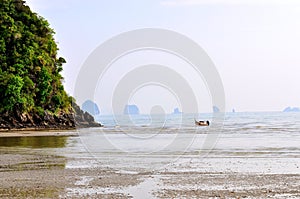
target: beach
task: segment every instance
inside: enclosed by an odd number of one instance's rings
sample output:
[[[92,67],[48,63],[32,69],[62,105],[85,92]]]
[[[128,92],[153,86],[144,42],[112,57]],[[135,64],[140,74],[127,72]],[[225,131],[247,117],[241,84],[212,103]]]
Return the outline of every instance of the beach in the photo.
[[[24,137],[41,136],[74,136],[78,135],[77,131],[75,130],[42,130],[28,129],[24,129],[22,130],[4,131],[0,132],[0,137]]]
[[[143,171],[129,172],[107,167],[65,168],[66,161],[77,161],[87,162],[86,158],[73,160],[58,156],[54,156],[34,152],[14,151],[5,151],[1,150],[0,177],[1,181],[0,198],[300,198],[300,175],[293,173],[260,172],[260,167],[252,168],[253,172],[222,170],[224,171],[216,171],[203,169],[203,171],[192,171],[197,167],[205,167],[205,165],[215,163],[215,167],[225,167],[220,161],[218,166],[214,160],[210,160],[200,163],[199,162],[174,164],[172,168],[159,171]],[[249,162],[238,159],[232,159],[230,166],[235,165],[236,168],[243,168],[249,166]],[[283,160],[266,160],[265,163],[274,161],[281,165]]]
[[[298,122],[299,116],[292,115],[285,121],[277,122],[281,114],[271,114],[251,114],[237,115],[226,119],[222,132],[211,130],[207,127],[194,130],[192,115],[182,119],[184,124],[181,128],[174,125],[177,118],[169,122],[163,127],[158,127],[159,121],[153,126],[140,125],[130,126],[116,126],[108,121],[103,120],[106,125],[102,128],[93,128],[68,131],[30,132],[8,132],[0,137],[0,198],[300,198],[300,152],[299,147],[300,139]],[[213,147],[209,149],[202,146],[206,140],[211,137],[216,138]],[[271,118],[262,122],[257,118]],[[294,124],[287,128],[286,123]]]

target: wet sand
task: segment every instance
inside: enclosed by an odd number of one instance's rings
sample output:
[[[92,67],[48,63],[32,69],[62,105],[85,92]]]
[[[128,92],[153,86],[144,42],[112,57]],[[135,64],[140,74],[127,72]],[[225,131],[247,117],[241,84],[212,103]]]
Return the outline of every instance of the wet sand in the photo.
[[[105,166],[91,167],[68,167],[67,164],[74,162],[84,162],[87,160],[78,158],[74,159],[43,152],[36,150],[29,150],[5,148],[1,148],[0,165],[0,197],[3,198],[300,198],[300,175],[297,169],[298,165],[295,165],[295,172],[285,173],[272,173],[260,172],[258,167],[257,172],[247,172],[243,171],[239,172],[227,170],[219,172],[205,169],[192,172],[191,165],[199,167],[205,167],[204,163],[198,162],[184,162],[172,165],[168,168],[154,171],[150,169],[148,170],[125,171],[120,169]],[[233,159],[231,164],[237,164],[237,168],[245,166],[245,162],[241,162]]]
[[[3,137],[29,137],[36,136],[34,137],[41,136],[77,136],[78,134],[79,133],[75,130],[77,129],[69,130],[51,130],[47,129],[43,130],[37,129],[39,130],[31,129],[20,129],[18,130],[4,131],[0,131],[0,138]]]

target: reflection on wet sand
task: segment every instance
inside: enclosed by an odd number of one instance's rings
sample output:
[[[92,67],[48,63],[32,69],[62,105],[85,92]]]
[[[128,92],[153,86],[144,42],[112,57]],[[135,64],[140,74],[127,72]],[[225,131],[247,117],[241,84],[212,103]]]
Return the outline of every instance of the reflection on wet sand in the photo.
[[[0,147],[16,147],[35,148],[61,148],[66,147],[67,139],[69,139],[65,136],[41,136],[37,137],[0,137]]]

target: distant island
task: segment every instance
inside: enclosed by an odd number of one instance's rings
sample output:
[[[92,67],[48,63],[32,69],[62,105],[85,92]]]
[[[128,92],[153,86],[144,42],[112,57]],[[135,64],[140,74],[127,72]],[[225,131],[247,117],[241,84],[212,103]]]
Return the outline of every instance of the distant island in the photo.
[[[300,112],[300,108],[296,107],[288,107],[284,109],[283,112]]]
[[[100,112],[99,108],[97,104],[90,100],[86,100],[82,105],[82,110],[85,111],[94,116],[97,115],[101,114],[100,113]]]
[[[219,113],[220,111],[220,110],[217,106],[213,106],[213,112],[215,113]]]
[[[0,130],[37,129],[66,129],[78,127],[89,127],[100,126],[89,113],[82,111],[76,103],[74,98],[67,94],[62,83],[63,78],[61,74],[63,69],[63,65],[67,61],[63,58],[58,56],[58,47],[54,37],[54,31],[45,19],[32,11],[23,0],[6,0],[0,2],[0,14],[1,18],[0,35],[0,55],[1,59],[0,68]]]
[[[173,112],[173,114],[182,114],[182,112],[178,109],[180,108],[175,108]]]
[[[122,112],[126,115],[136,115],[140,113],[139,108],[135,105],[126,105],[124,109],[124,112]]]

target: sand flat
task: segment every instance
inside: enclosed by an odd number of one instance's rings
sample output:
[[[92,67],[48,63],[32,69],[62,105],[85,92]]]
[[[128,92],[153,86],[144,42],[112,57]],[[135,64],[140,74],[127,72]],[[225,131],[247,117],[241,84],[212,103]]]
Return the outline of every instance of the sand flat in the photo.
[[[0,132],[0,137],[18,137],[35,136],[74,136],[78,135],[78,132],[75,130],[41,130],[28,129],[24,130],[20,130],[4,131]]]
[[[300,198],[300,174],[296,165],[292,172],[287,173],[283,173],[278,170],[268,170],[259,165],[251,170],[242,169],[252,165],[252,161],[245,158],[206,158],[202,160],[192,161],[177,161],[165,168],[154,170],[147,168],[136,169],[135,172],[121,168],[122,164],[117,164],[115,162],[110,165],[103,165],[104,159],[95,159],[91,157],[66,157],[57,155],[50,153],[45,153],[48,149],[42,150],[27,149],[21,148],[19,149],[2,147],[0,158],[0,198],[112,198],[139,198],[143,197],[152,198]],[[281,158],[265,158],[264,163],[268,162],[271,164],[275,163],[282,164],[284,160]],[[124,157],[122,162],[131,168],[130,162],[136,164],[131,160]],[[236,169],[229,170],[221,165],[230,163],[229,167],[235,166]],[[287,165],[293,165],[300,160],[296,158],[294,162],[286,161]],[[69,165],[75,163],[79,163],[79,167],[69,167]],[[210,163],[214,168],[209,168]],[[282,172],[286,169],[282,168]],[[201,168],[197,170],[196,167]]]

